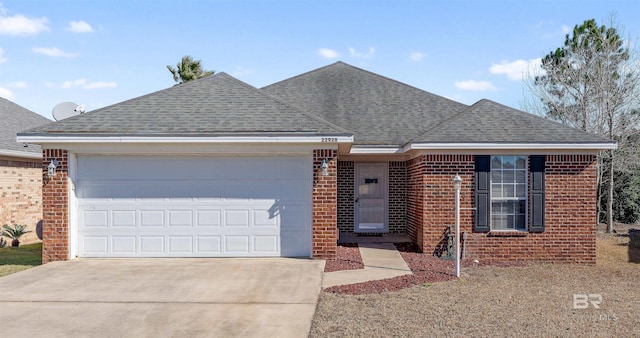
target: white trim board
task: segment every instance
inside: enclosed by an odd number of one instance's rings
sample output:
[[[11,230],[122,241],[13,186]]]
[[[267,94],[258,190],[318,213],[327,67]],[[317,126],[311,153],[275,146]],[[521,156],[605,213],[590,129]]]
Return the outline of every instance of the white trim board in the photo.
[[[155,136],[151,137],[129,136],[47,136],[17,135],[17,141],[20,142],[41,144],[54,143],[58,144],[63,143],[161,143],[165,144],[180,143],[313,143],[326,144],[349,143],[353,143],[353,136],[335,136],[331,135],[309,136],[231,136],[209,137],[187,137]]]

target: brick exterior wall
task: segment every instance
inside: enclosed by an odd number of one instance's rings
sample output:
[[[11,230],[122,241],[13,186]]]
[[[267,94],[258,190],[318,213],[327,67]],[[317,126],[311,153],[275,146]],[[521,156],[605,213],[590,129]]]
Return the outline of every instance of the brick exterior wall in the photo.
[[[389,218],[389,233],[406,233],[407,231],[406,213],[407,189],[406,190],[407,176],[406,163],[403,161],[393,161],[389,163],[389,177],[388,202],[389,208],[388,212]]]
[[[49,150],[43,150],[42,175],[42,194],[43,216],[43,247],[42,258],[44,264],[53,261],[68,260],[69,254],[69,235],[68,212],[69,205],[68,196],[68,154],[66,150],[53,149]],[[47,167],[52,159],[58,159],[57,176],[49,178],[47,175]]]
[[[313,258],[319,258],[330,259],[336,257],[338,235],[337,218],[337,151],[328,149],[316,149],[313,153],[313,168],[314,172],[313,183],[313,194],[312,199],[313,203],[312,212],[312,252]],[[323,176],[321,166],[323,159],[327,159],[329,166],[329,176]]]
[[[21,245],[38,242],[39,240],[36,229],[37,225],[42,219],[42,172],[40,160],[29,160],[13,158],[0,158],[0,226],[7,224],[12,227],[15,224],[27,225],[27,230],[32,232],[23,235],[20,239]],[[7,245],[11,245],[11,239],[5,238]]]
[[[419,245],[424,252],[423,244],[423,224],[424,208],[425,166],[425,156],[420,156],[407,161],[406,169],[407,175],[406,202],[407,232],[412,240]]]
[[[547,155],[545,181],[545,231],[541,233],[515,232],[502,232],[474,233],[472,228],[474,220],[473,211],[467,209],[474,207],[474,158],[470,155],[430,155],[425,157],[424,192],[425,201],[423,239],[417,242],[426,253],[440,254],[446,241],[445,234],[446,226],[455,222],[454,192],[451,182],[453,176],[458,172],[463,180],[461,192],[461,231],[467,233],[467,240],[463,248],[466,258],[484,261],[527,261],[560,262],[594,264],[596,256],[596,238],[595,234],[596,214],[596,164],[594,155]],[[419,211],[412,207],[411,213],[414,220],[419,218]],[[419,181],[416,176],[410,168],[410,177],[414,176],[414,181]],[[409,168],[420,167],[420,163],[413,163]],[[415,159],[408,162],[420,162]]]
[[[344,232],[354,232],[354,202],[355,166],[353,161],[338,161],[337,168],[337,223],[339,231]]]

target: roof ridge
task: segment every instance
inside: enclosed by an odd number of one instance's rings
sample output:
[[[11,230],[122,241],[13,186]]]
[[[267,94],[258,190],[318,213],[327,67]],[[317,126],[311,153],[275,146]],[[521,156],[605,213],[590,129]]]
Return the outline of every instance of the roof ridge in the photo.
[[[194,85],[194,83],[202,82],[206,80],[210,80],[219,76],[220,75],[228,75],[223,72],[218,72],[205,77],[181,83],[175,84],[173,86],[157,90],[143,95],[128,99],[124,101],[118,102],[78,115],[74,116],[69,119],[74,118],[81,116],[93,115],[95,113],[100,111],[105,110],[114,106],[137,101],[144,98],[150,97],[177,87],[180,86],[189,86]]]
[[[336,62],[301,74],[288,78],[279,81],[269,85],[263,87],[260,89],[266,89],[269,87],[274,86],[282,82],[291,80],[308,75],[309,74],[320,71],[333,66],[339,65],[343,65],[358,71],[366,73],[385,80],[391,81],[395,83],[414,90],[436,97],[441,98],[459,105],[466,105],[457,101],[451,99],[428,91],[406,83],[400,81],[383,75],[381,75],[365,69],[357,67],[342,61],[336,61]]]
[[[352,132],[328,121],[312,113],[310,113],[283,100],[282,99],[268,93],[262,89],[255,87],[232,76],[225,73],[217,73],[225,75],[228,78],[237,82],[256,92],[277,102],[294,110],[304,116],[313,119],[317,121],[333,128],[339,131],[347,133],[352,134]]]

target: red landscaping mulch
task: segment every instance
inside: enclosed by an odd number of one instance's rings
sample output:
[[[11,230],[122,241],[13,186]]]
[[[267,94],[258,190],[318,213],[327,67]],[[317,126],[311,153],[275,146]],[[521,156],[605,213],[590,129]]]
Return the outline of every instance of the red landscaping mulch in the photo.
[[[395,291],[407,288],[424,283],[431,283],[447,281],[456,279],[455,274],[455,263],[451,260],[444,260],[429,254],[421,253],[418,246],[413,243],[396,243],[395,245],[410,269],[414,273],[412,274],[386,279],[347,285],[336,286],[324,289],[328,292],[342,294],[350,294],[354,295],[379,293],[387,291]],[[487,265],[500,266],[521,266],[525,263],[517,262],[507,262],[499,264],[493,263],[475,263],[472,261],[466,260],[462,262],[462,267],[469,266]]]
[[[364,269],[364,267],[357,243],[345,243],[341,244],[338,244],[336,258],[326,261],[325,268],[324,272],[331,272],[345,270],[351,270]]]

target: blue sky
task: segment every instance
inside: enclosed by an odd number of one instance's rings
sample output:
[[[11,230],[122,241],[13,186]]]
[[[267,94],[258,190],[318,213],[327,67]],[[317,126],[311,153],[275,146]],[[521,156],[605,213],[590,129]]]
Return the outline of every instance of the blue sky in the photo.
[[[225,72],[258,88],[340,60],[417,87],[468,104],[485,97],[519,109],[526,91],[522,81],[522,70],[550,51],[562,45],[565,35],[575,25],[592,18],[603,24],[615,12],[619,24],[625,28],[624,37],[634,41],[640,38],[640,0],[576,1],[373,1],[150,1],[22,1],[2,1],[0,9],[0,95],[49,118],[55,103],[70,101],[85,105],[88,111],[172,86],[174,82],[165,65],[175,65],[186,53],[202,61],[206,69]]]

